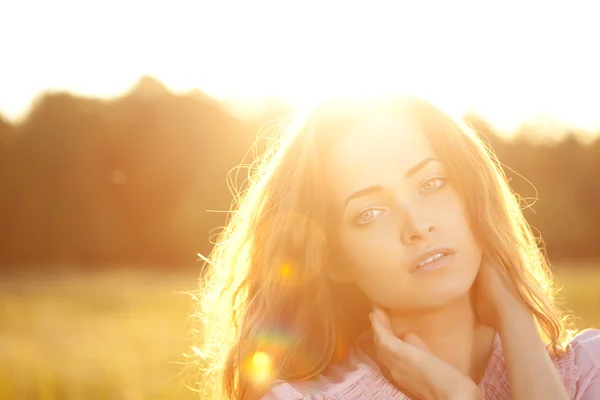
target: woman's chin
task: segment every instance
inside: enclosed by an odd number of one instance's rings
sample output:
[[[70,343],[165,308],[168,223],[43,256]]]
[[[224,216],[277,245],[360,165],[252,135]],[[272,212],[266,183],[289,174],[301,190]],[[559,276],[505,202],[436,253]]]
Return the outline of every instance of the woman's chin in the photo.
[[[416,308],[426,309],[430,310],[443,308],[454,304],[463,300],[468,300],[470,293],[470,286],[462,286],[441,287],[421,292],[419,304],[415,304]]]

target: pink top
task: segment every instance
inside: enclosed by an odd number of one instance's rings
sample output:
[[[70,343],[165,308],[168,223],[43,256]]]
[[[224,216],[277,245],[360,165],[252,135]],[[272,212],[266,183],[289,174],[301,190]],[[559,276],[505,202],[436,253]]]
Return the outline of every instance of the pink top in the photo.
[[[347,362],[331,367],[325,375],[320,375],[314,380],[290,383],[279,383],[262,400],[296,400],[300,399],[321,400],[361,400],[365,399],[380,400],[399,400],[410,399],[384,377],[375,363],[357,345],[349,354]],[[553,361],[562,379],[570,399],[577,400],[585,400],[600,399],[600,330],[591,329],[582,332],[573,339],[564,357],[558,358],[553,357]],[[481,392],[481,398],[487,400],[511,399],[506,366],[499,336],[495,336],[492,355],[488,364],[484,377],[478,385]]]

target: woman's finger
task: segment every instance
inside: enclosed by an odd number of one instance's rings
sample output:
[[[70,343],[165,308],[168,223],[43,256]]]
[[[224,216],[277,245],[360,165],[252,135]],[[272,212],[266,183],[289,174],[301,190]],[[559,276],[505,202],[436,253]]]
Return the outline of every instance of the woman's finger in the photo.
[[[378,307],[374,307],[373,315],[372,319],[374,331],[378,336],[379,340],[383,343],[386,342],[394,349],[400,351],[410,351],[405,342],[405,338],[398,338],[391,329],[389,318],[385,312]],[[416,347],[428,349],[424,342],[415,334],[409,334],[411,339]]]
[[[417,335],[413,333],[409,333],[398,339],[399,340],[428,352],[430,352],[429,348],[423,340]],[[380,308],[374,305],[374,313],[381,322],[382,327],[394,336],[389,319],[388,315]]]
[[[395,336],[391,330],[386,328],[378,318],[374,316],[372,319],[373,329],[373,340],[376,347],[382,353],[386,354],[385,358],[390,362],[396,364],[420,362],[419,353],[422,351],[405,343],[400,339]]]
[[[423,351],[430,352],[426,344],[415,334],[408,334],[407,336],[410,342],[406,342],[402,339],[395,336],[390,327],[388,316],[382,317],[381,314],[386,314],[380,310],[378,312],[374,312],[371,317],[374,335],[373,339],[376,346],[387,353],[389,358],[396,360],[396,362],[402,359],[406,362],[413,363],[422,362]],[[387,320],[387,324],[382,321],[382,319]]]
[[[384,310],[377,306],[373,306],[373,312],[376,317],[380,319],[381,322],[383,327],[391,332],[392,332],[390,321],[388,316]]]
[[[391,324],[387,315],[384,311],[376,307],[374,307],[372,314],[372,321],[379,335],[382,340],[389,340],[398,339],[394,334],[391,328]]]
[[[392,352],[398,351],[397,347],[400,340],[388,329],[385,326],[377,315],[372,316],[372,323],[374,335],[374,341],[377,346],[387,351]]]
[[[384,339],[385,334],[382,332],[386,329],[381,326],[381,322],[377,319],[375,315],[371,314],[371,321],[373,329],[373,342],[375,347],[375,351],[377,359],[381,362],[388,368],[393,367],[393,363],[397,358],[397,356],[394,356],[390,350]]]

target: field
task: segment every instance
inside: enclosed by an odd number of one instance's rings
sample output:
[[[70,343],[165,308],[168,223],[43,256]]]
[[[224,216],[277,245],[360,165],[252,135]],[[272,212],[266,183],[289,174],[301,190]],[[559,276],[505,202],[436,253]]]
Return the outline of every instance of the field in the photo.
[[[190,353],[191,326],[188,321],[192,306],[191,298],[181,292],[194,290],[197,277],[188,275],[157,275],[134,273],[113,273],[100,275],[64,276],[5,279],[0,284],[0,399],[108,399],[112,400],[171,399],[198,399],[198,395],[185,386],[194,384],[192,377],[185,373],[183,363],[190,362],[182,353]]]
[[[0,399],[34,399],[47,400],[70,399],[152,400],[169,399],[197,399],[198,395],[186,386],[194,386],[193,371],[183,366],[190,361],[183,355],[191,352],[191,327],[189,320],[193,300],[183,293],[194,289],[197,277],[188,275],[165,275],[133,273],[111,273],[98,275],[42,276],[14,278],[4,277],[0,283]],[[600,327],[600,268],[563,268],[557,270],[560,283],[564,285],[566,304],[578,317],[576,324],[578,328]]]

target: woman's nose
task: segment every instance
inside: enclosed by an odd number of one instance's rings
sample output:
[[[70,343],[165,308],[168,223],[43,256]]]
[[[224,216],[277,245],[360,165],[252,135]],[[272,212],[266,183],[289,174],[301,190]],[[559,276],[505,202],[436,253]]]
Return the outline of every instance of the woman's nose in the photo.
[[[400,239],[403,244],[408,245],[421,240],[425,239],[435,231],[435,226],[432,220],[426,216],[422,215],[415,215],[407,210],[403,213],[403,217],[400,223]]]

